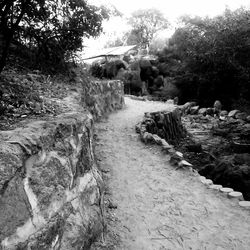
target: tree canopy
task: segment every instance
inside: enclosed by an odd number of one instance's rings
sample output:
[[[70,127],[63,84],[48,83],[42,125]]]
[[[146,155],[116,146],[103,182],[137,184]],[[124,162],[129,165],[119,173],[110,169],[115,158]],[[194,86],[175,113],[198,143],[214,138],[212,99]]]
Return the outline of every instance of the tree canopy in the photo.
[[[158,31],[163,30],[169,27],[169,23],[162,13],[157,9],[151,8],[153,9],[141,9],[136,11],[132,13],[130,20],[129,18],[129,23],[132,27],[132,31],[128,34],[127,43],[128,45],[133,44],[139,44],[144,48],[149,46],[154,36]]]
[[[81,48],[83,37],[96,36],[101,32],[103,19],[108,18],[109,12],[107,8],[89,5],[87,1],[81,0],[0,0],[0,73],[6,63],[8,52],[11,45],[16,46],[22,45],[35,59],[34,63],[39,66],[42,62],[46,64],[49,62],[50,65],[61,65],[67,55]]]
[[[215,99],[221,99],[227,107],[235,99],[248,99],[250,92],[250,88],[249,84],[250,80],[250,10],[242,8],[235,11],[225,10],[224,14],[213,18],[207,18],[183,16],[181,19],[183,25],[176,30],[169,42],[170,46],[161,56],[163,60],[171,58],[176,58],[181,65],[179,72],[176,72],[177,85],[182,89],[185,94],[185,99],[197,99],[203,103],[210,104]]]

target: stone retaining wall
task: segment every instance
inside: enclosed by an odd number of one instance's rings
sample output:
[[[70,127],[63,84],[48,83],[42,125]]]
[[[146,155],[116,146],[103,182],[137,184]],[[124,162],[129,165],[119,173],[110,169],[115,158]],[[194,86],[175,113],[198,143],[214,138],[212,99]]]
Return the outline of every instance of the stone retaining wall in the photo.
[[[76,103],[76,98],[72,98],[73,102],[67,99],[67,103],[71,106],[72,111],[46,121],[35,121],[15,130],[0,132],[0,249],[37,249],[41,250],[56,249],[70,250],[77,249],[87,249],[93,240],[99,235],[103,228],[102,217],[102,179],[96,165],[93,149],[93,131],[94,119],[91,114]],[[121,108],[123,104],[122,84],[118,82],[94,83],[88,90],[84,89],[82,98],[90,108],[95,118],[117,108]],[[93,103],[88,103],[94,93]]]
[[[111,112],[115,110],[120,109],[124,106],[124,87],[122,82],[118,80],[114,80],[110,81],[106,80],[107,81],[95,81],[87,82],[83,84],[83,94],[82,98],[83,102],[87,105],[88,109],[94,117],[95,119],[99,119],[103,114]]]

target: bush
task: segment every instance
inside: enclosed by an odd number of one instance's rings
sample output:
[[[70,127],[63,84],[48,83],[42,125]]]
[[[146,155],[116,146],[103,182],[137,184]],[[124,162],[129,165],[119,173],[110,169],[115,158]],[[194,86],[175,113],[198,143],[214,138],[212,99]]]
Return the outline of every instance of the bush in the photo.
[[[159,60],[161,64],[160,72],[163,71],[164,75],[168,75],[174,77],[176,86],[180,91],[180,98],[181,102],[185,102],[191,99],[196,99],[200,105],[212,105],[217,98],[224,104],[224,108],[231,108],[232,102],[240,99],[249,100],[250,90],[250,28],[250,10],[241,8],[235,11],[226,10],[223,15],[218,16],[214,18],[203,18],[197,17],[193,18],[186,16],[182,17],[183,26],[176,31],[169,42],[169,47],[159,54]]]

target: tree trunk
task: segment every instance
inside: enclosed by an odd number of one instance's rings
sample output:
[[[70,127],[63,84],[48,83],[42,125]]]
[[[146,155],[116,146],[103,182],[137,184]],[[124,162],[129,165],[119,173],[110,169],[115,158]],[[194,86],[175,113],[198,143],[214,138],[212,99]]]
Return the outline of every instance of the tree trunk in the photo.
[[[186,135],[186,131],[183,126],[181,121],[181,117],[180,113],[178,109],[176,109],[172,111],[166,111],[156,112],[150,113],[151,118],[152,117],[154,121],[160,136],[163,137],[166,141],[171,142],[177,141],[178,139],[182,138]]]
[[[13,35],[9,34],[5,36],[6,37],[2,39],[4,40],[5,39],[5,41],[3,43],[1,50],[0,67],[0,74],[4,68],[5,67],[7,58],[10,45],[11,44],[12,36]]]

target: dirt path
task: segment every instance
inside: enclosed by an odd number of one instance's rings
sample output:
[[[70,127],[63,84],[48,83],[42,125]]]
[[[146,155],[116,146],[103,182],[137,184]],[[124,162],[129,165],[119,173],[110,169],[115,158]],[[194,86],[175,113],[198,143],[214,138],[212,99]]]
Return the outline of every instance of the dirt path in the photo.
[[[200,250],[204,249],[213,250],[225,249],[250,250],[250,212],[242,209],[235,203],[222,195],[206,188],[192,172],[185,170],[176,170],[168,163],[169,157],[163,154],[158,147],[146,146],[139,140],[134,128],[136,123],[141,120],[144,112],[172,108],[162,103],[137,101],[126,98],[126,108],[109,116],[108,121],[97,124],[98,143],[97,150],[101,169],[109,176],[109,189],[113,201],[117,204],[118,208],[111,211],[113,216],[111,222],[113,234],[118,235],[121,241],[114,249],[125,250],[136,250],[191,249]]]

